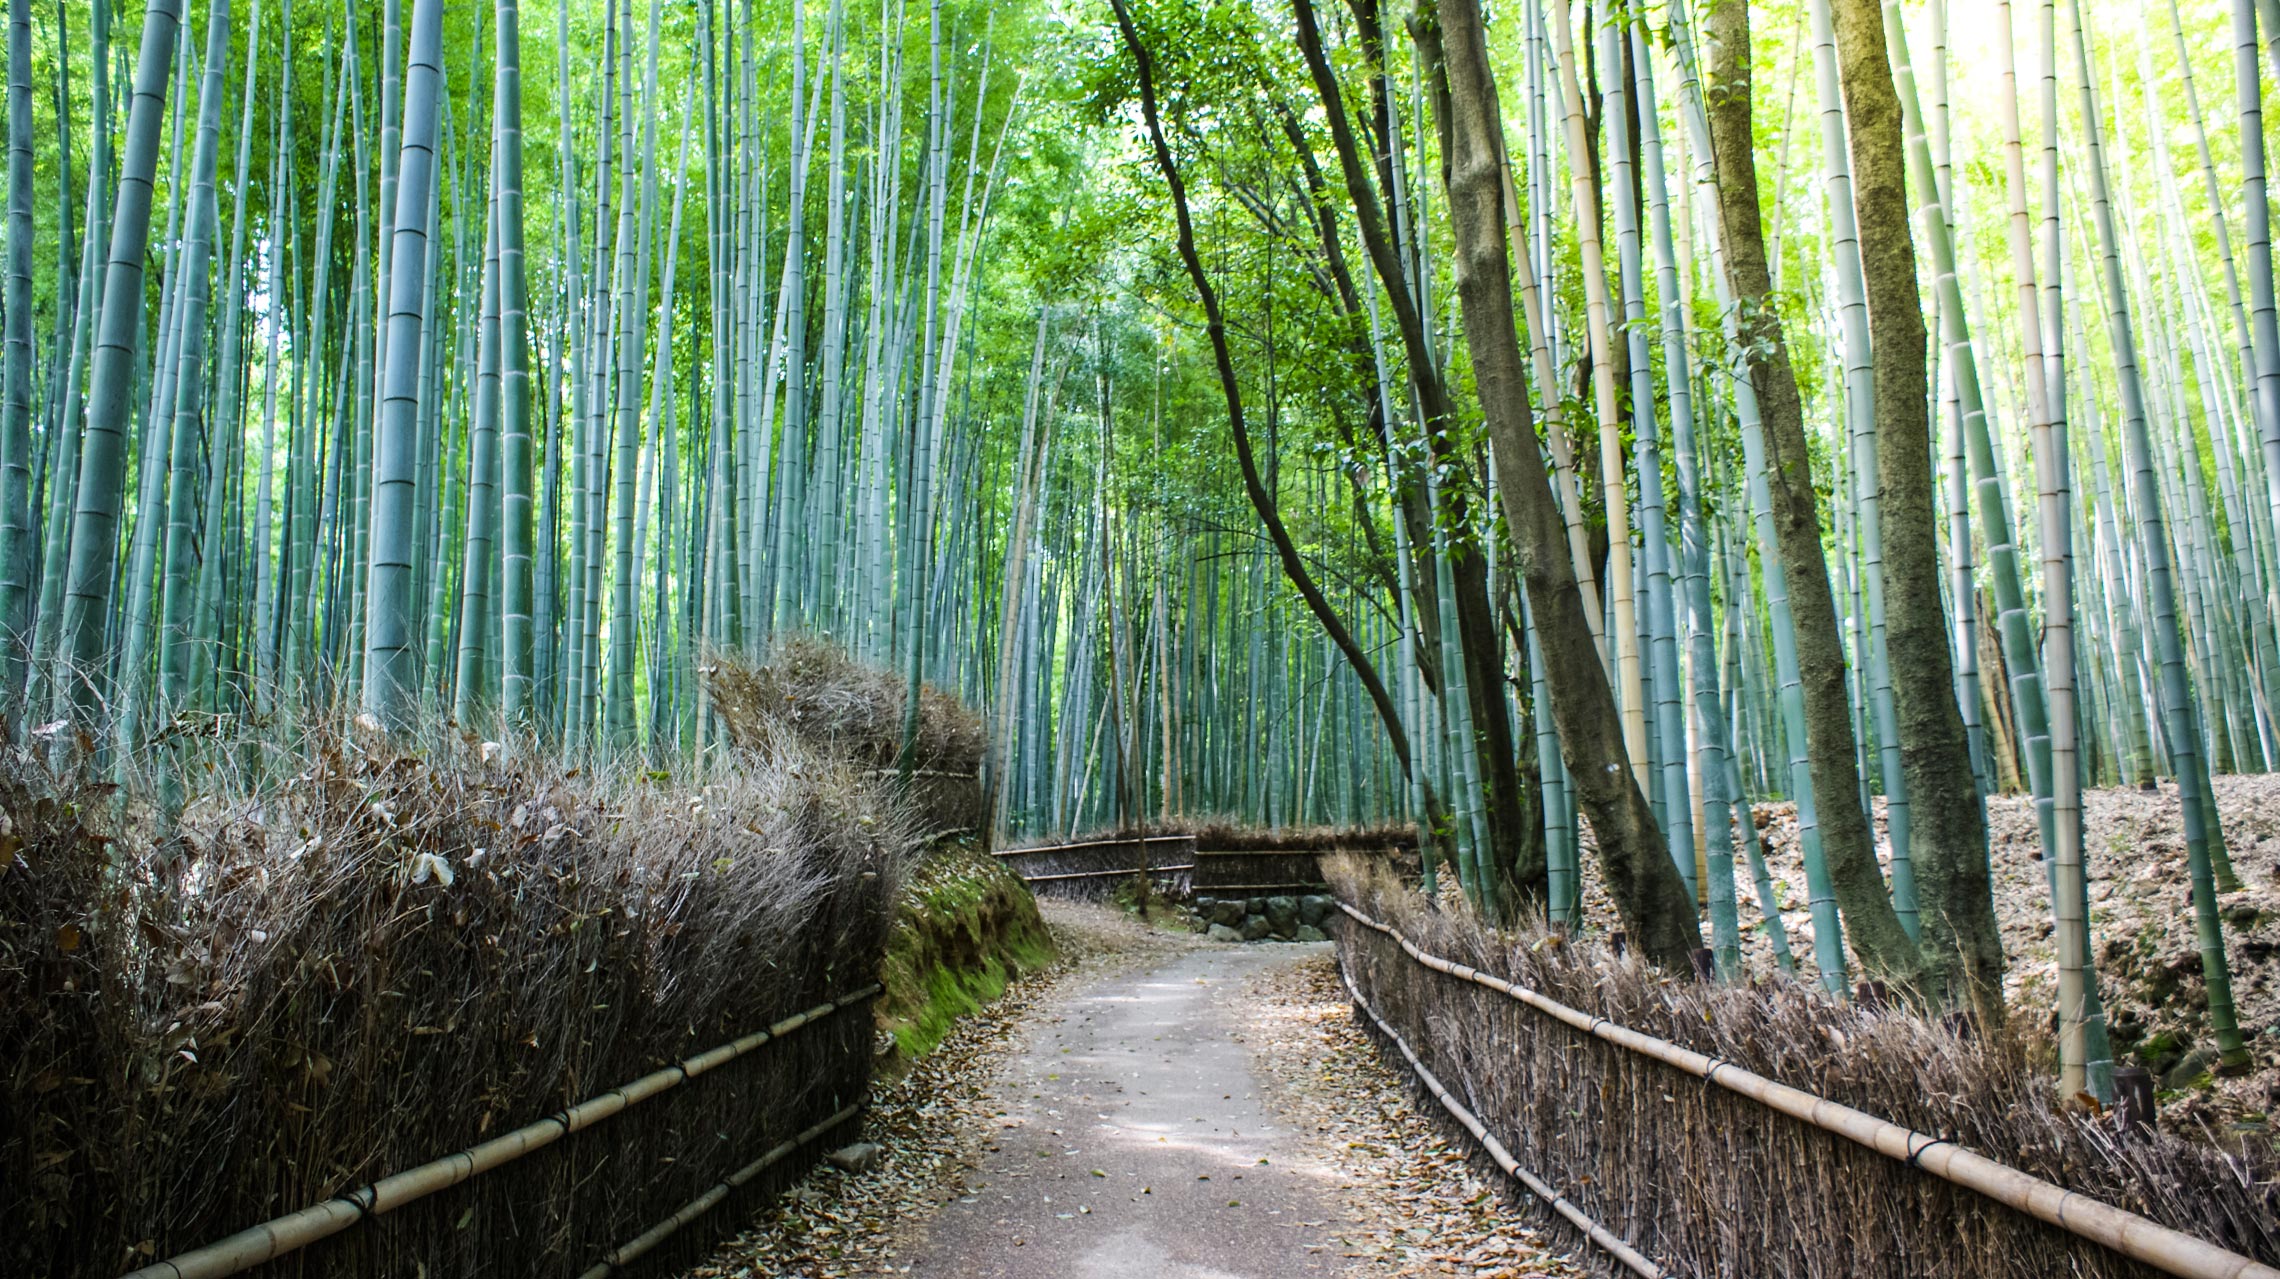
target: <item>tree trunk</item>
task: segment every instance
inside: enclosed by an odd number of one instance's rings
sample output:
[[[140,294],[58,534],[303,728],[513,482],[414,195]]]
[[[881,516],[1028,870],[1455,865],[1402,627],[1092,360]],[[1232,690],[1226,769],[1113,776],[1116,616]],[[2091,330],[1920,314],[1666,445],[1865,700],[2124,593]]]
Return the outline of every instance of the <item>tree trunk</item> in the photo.
[[[1568,771],[1598,840],[1602,872],[1628,927],[1648,956],[1669,970],[1684,971],[1700,941],[1693,900],[1664,849],[1649,807],[1629,765],[1613,695],[1591,639],[1566,541],[1566,529],[1547,476],[1534,427],[1515,326],[1502,204],[1500,116],[1480,11],[1473,0],[1445,0],[1440,10],[1448,86],[1449,212],[1456,239],[1456,279],[1468,343],[1497,468],[1499,489],[1534,619],[1541,628],[1551,707]]]
[[[1531,892],[1540,894],[1547,880],[1541,858],[1523,863],[1519,834],[1524,817],[1504,685],[1501,648],[1489,602],[1485,558],[1470,537],[1451,542],[1452,602],[1456,610],[1457,649],[1464,665],[1465,702],[1474,730],[1470,742],[1482,783],[1482,825],[1494,848],[1492,889],[1500,897],[1515,877]],[[1325,112],[1365,249],[1389,297],[1421,409],[1427,443],[1435,462],[1446,463],[1456,455],[1450,431],[1458,419],[1426,330],[1426,316],[1413,293],[1400,255],[1409,246],[1395,242],[1364,164],[1308,0],[1294,4],[1299,43]],[[1472,522],[1463,490],[1447,493],[1449,528],[1469,529]],[[1427,64],[1438,62],[1428,28],[1418,56]],[[1380,137],[1380,146],[1396,146],[1391,137]]]
[[[1410,747],[1397,710],[1371,662],[1337,616],[1304,565],[1260,476],[1243,416],[1237,380],[1216,294],[1195,245],[1184,186],[1163,136],[1155,99],[1153,62],[1121,0],[1113,0],[1122,34],[1138,65],[1141,95],[1156,159],[1170,189],[1179,228],[1179,248],[1206,312],[1207,323],[1247,493],[1266,527],[1286,574],[1369,692],[1405,776],[1414,767]]]
[[[1984,1016],[2001,1014],[2003,956],[1988,876],[1985,813],[1971,769],[1969,744],[1957,700],[1941,589],[1924,326],[1906,194],[1901,112],[1890,69],[1880,0],[1831,0],[1852,162],[1853,196],[1869,319],[1877,423],[1876,466],[1881,495],[1886,632],[1903,775],[1911,804],[1910,851],[1917,877],[1927,991],[1936,998],[1962,995],[1959,978]]]
[[[1749,25],[1745,5],[1719,2],[1709,11],[1709,121],[1718,182],[1718,211],[1727,271],[1738,306],[1743,355],[1762,411],[1777,542],[1789,583],[1800,662],[1813,786],[1832,886],[1857,954],[1874,970],[1912,981],[1919,963],[1917,949],[1902,927],[1878,870],[1872,833],[1860,804],[1846,662],[1827,571],[1801,403],[1780,320],[1774,304],[1761,224],[1750,110]]]

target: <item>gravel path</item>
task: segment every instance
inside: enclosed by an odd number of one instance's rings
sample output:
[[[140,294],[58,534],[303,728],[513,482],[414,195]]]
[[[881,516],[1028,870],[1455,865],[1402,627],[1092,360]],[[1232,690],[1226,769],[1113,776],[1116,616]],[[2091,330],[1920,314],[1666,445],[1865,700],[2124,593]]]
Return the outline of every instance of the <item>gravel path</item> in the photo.
[[[1221,945],[1146,929],[1103,909],[1050,905],[1046,917],[1073,963],[1021,982],[989,1012],[964,1024],[910,1075],[881,1089],[865,1134],[886,1148],[877,1168],[857,1176],[819,1167],[694,1276],[763,1279],[905,1274],[946,1279],[1304,1279],[1320,1276],[1462,1276],[1469,1279],[1580,1272],[1545,1250],[1409,1102],[1402,1078],[1385,1069],[1342,1005],[1327,945]]]

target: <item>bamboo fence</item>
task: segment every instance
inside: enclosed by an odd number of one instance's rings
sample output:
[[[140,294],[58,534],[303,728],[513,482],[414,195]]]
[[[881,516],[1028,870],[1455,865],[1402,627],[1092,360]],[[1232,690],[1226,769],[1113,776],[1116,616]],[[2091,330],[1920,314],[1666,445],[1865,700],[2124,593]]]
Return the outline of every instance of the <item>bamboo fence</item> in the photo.
[[[1989,1146],[1961,1114],[1937,1136],[1773,1079],[1738,1062],[1682,1046],[1428,949],[1354,904],[1350,877],[1338,905],[1351,924],[1339,930],[1341,967],[1357,1004],[1407,1059],[1423,1084],[1499,1165],[1634,1272],[1706,1275],[2165,1274],[2200,1279],[2277,1279],[2280,1269],[2209,1240],[1965,1148],[1963,1140]],[[2257,1192],[2217,1156],[2198,1168],[2155,1143],[2128,1160],[2075,1132],[2076,1148],[2011,1116],[2019,1151],[2093,1179],[2118,1173],[2166,1215],[2213,1233],[2225,1229],[2231,1199]],[[1921,1076],[1935,1106],[1988,1101],[1983,1080],[1950,1081],[1941,1062]],[[1408,979],[1379,961],[1395,946],[1413,971],[1461,983],[1456,994]],[[1753,1045],[1776,1057],[1805,1057],[1786,1045],[1764,1043],[1789,1027],[1761,1013]],[[1871,1035],[1851,1045],[1851,1052],[1888,1057],[1894,1045]],[[1751,1204],[1784,1206],[1786,1225],[1747,1211]],[[1389,1016],[1423,1037],[1423,1056],[1386,1020]],[[1486,1005],[1461,996],[1464,985],[1502,997]],[[1541,1018],[1502,1017],[1496,1005],[1523,1007]],[[1709,1023],[1715,1014],[1673,1008],[1673,1016]],[[1716,1089],[1682,1091],[1675,1073]],[[1513,1130],[1502,1140],[1487,1126],[1496,1120]],[[1575,1160],[1562,1176],[1548,1156]],[[1866,1165],[1847,1150],[1877,1155]]]
[[[219,1279],[240,1273],[503,1166],[662,1094],[841,1010],[866,1003],[883,988],[875,983],[781,1020],[768,1027],[656,1071],[501,1136],[392,1175],[307,1208],[242,1230],[204,1247],[129,1272],[123,1279]],[[731,1175],[675,1215],[615,1251],[588,1275],[606,1274],[643,1253],[781,1158],[855,1116],[859,1107],[847,1106]]]

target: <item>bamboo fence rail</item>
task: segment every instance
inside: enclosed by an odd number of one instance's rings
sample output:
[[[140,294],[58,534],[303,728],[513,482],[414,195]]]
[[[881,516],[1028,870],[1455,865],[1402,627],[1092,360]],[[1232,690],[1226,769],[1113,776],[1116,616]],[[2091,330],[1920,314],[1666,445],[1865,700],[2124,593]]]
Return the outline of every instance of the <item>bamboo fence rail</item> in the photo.
[[[223,1279],[344,1231],[366,1218],[379,1216],[507,1164],[676,1087],[841,1010],[864,1003],[884,989],[876,982],[608,1091],[501,1136],[382,1179],[294,1213],[256,1225],[201,1248],[131,1271],[122,1279]],[[629,1258],[648,1249],[726,1195],[719,1186],[673,1217],[617,1251]],[[783,1156],[775,1151],[739,1172],[739,1185]],[[817,1131],[811,1129],[791,1144],[805,1144]],[[834,1126],[851,1112],[844,1110],[826,1125]]]
[[[1377,1014],[1342,968],[1341,977],[1356,1005],[1401,1052],[1426,1088],[1454,1118],[1474,1136],[1497,1164],[1634,1273],[1653,1279],[1664,1279],[1670,1273],[1594,1219],[1522,1165],[1473,1112],[1457,1100],[1410,1047],[1405,1038]]]
[[[579,1279],[602,1279],[624,1268],[713,1207],[757,1175],[858,1114],[862,1106],[851,1104],[777,1145],[722,1180],[669,1217],[617,1248],[582,1274]]]
[[[1422,950],[1400,932],[1340,899],[1340,910],[1355,922],[1393,940],[1412,959],[1427,969],[1490,989],[1595,1038],[1685,1072],[1808,1125],[1836,1135],[2180,1279],[2280,1279],[2280,1270],[2096,1199],[2063,1188],[1957,1146],[1952,1141],[1918,1132],[1562,1004],[1537,992]]]

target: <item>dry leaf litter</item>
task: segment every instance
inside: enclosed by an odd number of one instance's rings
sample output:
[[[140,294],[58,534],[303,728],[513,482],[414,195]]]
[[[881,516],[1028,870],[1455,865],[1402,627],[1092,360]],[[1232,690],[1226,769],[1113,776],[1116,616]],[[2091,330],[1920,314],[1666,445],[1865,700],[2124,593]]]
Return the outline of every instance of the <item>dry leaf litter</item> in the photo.
[[[1272,1084],[1267,1100],[1338,1175],[1336,1190],[1347,1222],[1337,1237],[1357,1275],[1516,1279],[1520,1276],[1579,1276],[1586,1273],[1549,1232],[1530,1225],[1534,1212],[1509,1202],[1506,1187],[1485,1182],[1472,1160],[1473,1146],[1450,1138],[1437,1116],[1420,1111],[1406,1075],[1389,1066],[1359,1023],[1330,957],[1316,954],[1294,965],[1278,965],[1254,975],[1242,995],[1254,1018],[1244,1038],[1258,1074]]]
[[[2214,796],[2240,889],[2218,895],[2238,1017],[2255,1061],[2250,1074],[2229,1080],[2212,1076],[2215,1043],[2209,1027],[2177,791],[2168,781],[2154,789],[2100,788],[2084,792],[2084,848],[2096,964],[2118,1063],[2147,1066],[2161,1091],[2160,1121],[2168,1131],[2227,1142],[2268,1137],[2268,1114],[2280,1108],[2280,774],[2214,777]],[[2034,807],[2025,795],[2004,795],[1987,800],[1995,901],[2007,966],[2007,997],[2014,1016],[2033,1017],[2038,1030],[2055,1032],[2056,978],[2054,926]],[[1752,806],[1784,928],[1802,980],[1817,981],[1811,919],[1794,803],[1780,802]],[[1755,976],[1774,973],[1775,963],[1756,892],[1738,854],[1736,898],[1746,965]],[[1594,873],[1586,873],[1586,913],[1594,926],[1620,928],[1613,905]],[[1881,861],[1889,868],[1885,806],[1879,798],[1872,811]]]
[[[822,1163],[760,1213],[747,1230],[687,1274],[689,1279],[830,1279],[899,1274],[906,1270],[904,1239],[940,1206],[966,1192],[968,1175],[980,1166],[983,1142],[998,1128],[992,1086],[1001,1063],[1012,1057],[1024,1020],[1061,990],[1136,965],[1196,941],[1149,927],[1119,911],[1041,898],[1038,904],[1062,958],[1053,967],[1021,977],[984,1011],[961,1021],[934,1050],[898,1077],[876,1082],[862,1137],[881,1144],[881,1154],[868,1171],[852,1175]]]

